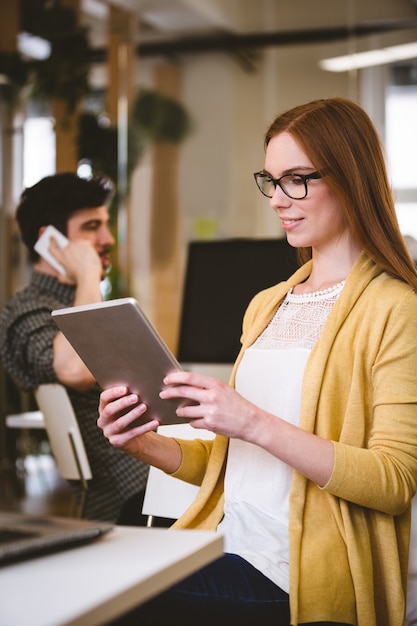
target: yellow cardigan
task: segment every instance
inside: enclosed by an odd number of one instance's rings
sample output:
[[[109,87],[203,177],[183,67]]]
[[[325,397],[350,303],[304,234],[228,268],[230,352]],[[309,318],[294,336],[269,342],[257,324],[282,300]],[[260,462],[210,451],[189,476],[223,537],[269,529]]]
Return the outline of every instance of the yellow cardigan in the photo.
[[[344,288],[326,323],[321,337],[311,352],[304,374],[300,423],[301,428],[335,442],[335,462],[333,474],[323,489],[294,471],[290,496],[289,536],[290,540],[290,594],[291,624],[319,621],[339,621],[360,626],[404,626],[411,502],[417,486],[417,295],[408,285],[390,276],[362,253],[349,275]],[[183,456],[182,464],[174,476],[201,486],[195,501],[175,524],[177,528],[215,529],[223,516],[223,480],[227,456],[228,438],[218,435],[211,441],[179,440]],[[234,384],[235,372],[245,349],[252,344],[269,322],[289,288],[306,279],[312,268],[308,262],[288,280],[258,294],[249,305],[243,321],[242,348],[233,370],[230,384]]]

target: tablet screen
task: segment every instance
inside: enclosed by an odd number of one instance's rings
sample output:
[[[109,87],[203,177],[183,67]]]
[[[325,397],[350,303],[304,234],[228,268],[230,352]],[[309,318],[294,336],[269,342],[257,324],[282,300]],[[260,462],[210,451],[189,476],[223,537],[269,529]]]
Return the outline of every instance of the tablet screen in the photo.
[[[102,389],[120,385],[127,385],[132,393],[138,393],[142,401],[147,404],[148,410],[143,417],[144,422],[155,418],[159,419],[161,424],[183,423],[189,421],[176,416],[175,408],[186,401],[179,399],[160,399],[159,394],[163,387],[163,379],[169,372],[183,369],[139,306],[135,298],[121,298],[98,303],[71,307],[52,311],[54,321],[72,345],[93,375]]]

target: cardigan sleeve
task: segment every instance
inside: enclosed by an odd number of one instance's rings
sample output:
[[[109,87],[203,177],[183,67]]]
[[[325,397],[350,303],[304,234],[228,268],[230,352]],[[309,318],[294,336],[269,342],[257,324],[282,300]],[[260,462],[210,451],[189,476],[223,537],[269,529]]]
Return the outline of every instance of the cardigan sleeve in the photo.
[[[182,460],[180,465],[176,472],[170,475],[184,481],[198,486],[202,483],[207,467],[208,462],[212,448],[213,440],[192,439],[190,440],[174,438],[180,445],[182,455]]]
[[[345,412],[340,438],[334,442],[335,450],[335,462],[332,476],[324,488],[335,495],[359,505],[394,515],[404,512],[417,488],[417,295],[411,291],[398,304],[390,308],[388,315],[378,315],[382,302],[373,303],[368,311],[369,323],[361,325],[369,330],[363,332],[359,324],[357,344],[364,344],[362,349],[356,348],[359,357],[353,359],[350,383],[346,382],[348,390],[339,397]],[[351,349],[355,353],[355,343]]]

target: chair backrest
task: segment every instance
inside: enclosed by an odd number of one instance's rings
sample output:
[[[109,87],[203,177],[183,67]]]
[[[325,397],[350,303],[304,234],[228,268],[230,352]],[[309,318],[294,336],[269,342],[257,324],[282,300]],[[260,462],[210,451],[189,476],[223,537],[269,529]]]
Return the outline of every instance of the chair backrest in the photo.
[[[150,517],[156,517],[176,519],[185,511],[194,499],[198,491],[198,487],[185,482],[169,475],[154,467],[150,467],[145,492],[142,510],[142,513]],[[207,431],[194,429],[188,424],[159,426],[158,432],[167,436],[173,436],[185,439],[201,438],[210,439],[214,438],[214,433]]]
[[[93,477],[79,428],[73,408],[66,390],[61,384],[46,384],[38,387],[35,391],[35,397],[38,405],[44,417],[45,425],[51,447],[60,475],[67,480],[80,480],[84,484]]]
[[[409,558],[408,585],[407,608],[405,626],[417,626],[417,495],[415,495],[412,504],[412,519],[410,543]]]

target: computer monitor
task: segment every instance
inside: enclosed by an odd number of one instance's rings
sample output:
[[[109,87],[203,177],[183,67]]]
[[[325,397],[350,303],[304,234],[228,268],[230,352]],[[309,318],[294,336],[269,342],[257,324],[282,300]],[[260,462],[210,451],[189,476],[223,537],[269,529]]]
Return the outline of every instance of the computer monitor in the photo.
[[[183,297],[178,350],[178,360],[182,363],[233,363],[239,351],[243,315],[250,300],[257,292],[289,277],[298,267],[296,250],[288,244],[287,239],[258,239],[235,238],[213,241],[193,241],[189,243]]]

